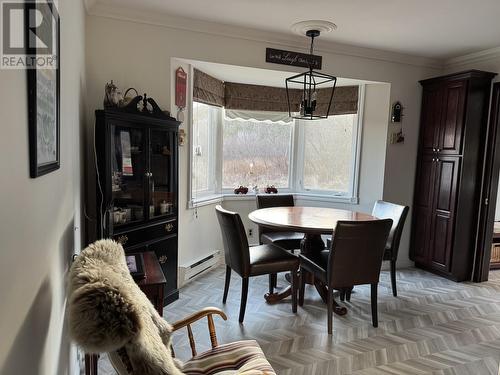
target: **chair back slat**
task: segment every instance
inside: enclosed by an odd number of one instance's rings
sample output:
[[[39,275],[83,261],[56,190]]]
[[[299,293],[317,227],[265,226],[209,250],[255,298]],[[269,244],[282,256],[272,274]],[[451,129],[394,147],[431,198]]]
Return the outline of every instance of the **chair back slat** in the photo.
[[[197,355],[196,346],[192,330],[191,325],[187,325],[188,336],[191,350],[192,354],[193,357]]]
[[[215,327],[212,315],[208,315],[207,317],[209,333],[211,342],[212,349],[218,346]]]
[[[398,252],[405,221],[409,211],[409,207],[380,200],[376,201],[372,211],[372,215],[380,219],[392,219],[393,221],[392,227],[386,245],[386,249],[390,251],[391,259],[396,260]]]
[[[224,209],[218,204],[216,208],[217,217],[221,228],[226,265],[243,277],[248,277],[250,273],[250,258],[248,241],[245,233],[245,229],[240,216],[238,213],[229,211]]]
[[[331,249],[329,256],[327,275],[329,285],[338,288],[350,287],[356,285],[369,284],[378,283],[381,266],[386,243],[392,224],[392,219],[384,219],[382,220],[360,221],[339,221],[336,226]]]

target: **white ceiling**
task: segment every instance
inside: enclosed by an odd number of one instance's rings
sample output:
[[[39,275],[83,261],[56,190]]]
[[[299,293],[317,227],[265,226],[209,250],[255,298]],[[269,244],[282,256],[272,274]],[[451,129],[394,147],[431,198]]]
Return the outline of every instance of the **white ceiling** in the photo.
[[[90,2],[106,6],[135,9],[139,11],[147,11],[272,32],[291,34],[290,26],[299,21],[314,19],[321,19],[334,22],[338,25],[338,30],[330,34],[322,36],[322,39],[355,46],[372,48],[438,59],[445,59],[500,46],[500,0],[210,0],[93,0]]]
[[[222,81],[238,83],[263,85],[275,87],[285,87],[285,79],[296,73],[273,70],[238,66],[190,60],[185,60],[200,70]],[[336,85],[341,86],[359,85],[365,83],[375,83],[373,82],[354,79],[342,78],[338,77]]]

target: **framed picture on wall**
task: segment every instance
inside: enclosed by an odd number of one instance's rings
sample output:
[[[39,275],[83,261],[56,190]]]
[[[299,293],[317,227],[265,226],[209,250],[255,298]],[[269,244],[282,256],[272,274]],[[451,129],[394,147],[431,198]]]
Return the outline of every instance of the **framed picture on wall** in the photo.
[[[28,94],[30,177],[35,178],[58,169],[60,165],[60,30],[60,22],[58,13],[54,3],[50,1],[26,2],[25,23],[27,25],[25,33],[26,47],[26,54],[32,63],[27,70]]]

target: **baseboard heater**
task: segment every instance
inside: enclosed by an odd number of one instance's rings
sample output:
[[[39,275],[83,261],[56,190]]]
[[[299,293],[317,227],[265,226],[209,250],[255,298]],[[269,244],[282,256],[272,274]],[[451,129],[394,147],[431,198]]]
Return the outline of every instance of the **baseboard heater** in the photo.
[[[205,273],[219,264],[221,258],[220,257],[221,251],[216,251],[198,260],[197,260],[190,264],[185,266],[181,266],[179,270],[179,287],[191,281],[200,275]]]

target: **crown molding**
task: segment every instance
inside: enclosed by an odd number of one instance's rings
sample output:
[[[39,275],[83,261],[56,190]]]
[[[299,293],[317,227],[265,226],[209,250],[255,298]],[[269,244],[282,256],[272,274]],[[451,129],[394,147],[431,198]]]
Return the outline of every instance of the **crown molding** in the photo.
[[[175,16],[166,13],[156,12],[149,12],[137,9],[104,5],[95,0],[86,0],[87,11],[90,16],[94,16],[139,23],[169,28],[232,38],[266,43],[294,49],[303,47],[307,50],[309,41],[305,38],[291,34],[265,32],[261,30],[247,28]],[[336,54],[394,63],[439,69],[443,68],[443,60],[423,57],[376,49],[355,46],[320,40],[315,46],[316,51],[320,52]]]
[[[445,61],[445,68],[450,68],[469,64],[473,64],[487,61],[496,59],[500,59],[500,47],[497,47],[489,49],[456,57],[449,59]]]

